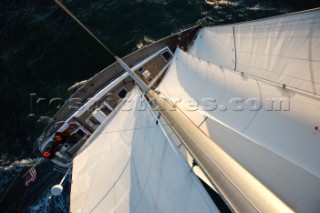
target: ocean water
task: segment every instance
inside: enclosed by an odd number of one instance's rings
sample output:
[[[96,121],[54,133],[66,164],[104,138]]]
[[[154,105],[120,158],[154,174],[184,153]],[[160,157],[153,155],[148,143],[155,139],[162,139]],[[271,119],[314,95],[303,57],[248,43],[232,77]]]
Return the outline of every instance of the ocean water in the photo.
[[[4,194],[8,186],[13,182],[11,189],[0,205],[0,212],[69,212],[70,176],[65,183],[65,189],[61,197],[50,197],[50,188],[61,180],[62,175],[43,162],[38,167],[37,181],[28,188],[24,187],[20,177],[13,181],[19,172],[23,173],[37,160],[37,156],[30,155],[33,149],[33,144],[51,118],[60,106],[56,102],[50,103],[51,99],[56,98],[67,99],[71,93],[67,90],[73,84],[87,79],[114,61],[102,47],[101,47],[72,20],[51,0],[0,0],[0,79],[1,115],[0,130],[0,196]],[[204,19],[212,25],[237,22],[262,18],[285,13],[308,9],[320,6],[320,2],[316,0],[303,1],[299,0],[237,0],[230,1],[210,0],[92,0],[61,0],[64,4],[106,44],[117,55],[122,56],[164,37],[196,24],[200,20]],[[39,103],[35,103],[38,98],[41,98]]]

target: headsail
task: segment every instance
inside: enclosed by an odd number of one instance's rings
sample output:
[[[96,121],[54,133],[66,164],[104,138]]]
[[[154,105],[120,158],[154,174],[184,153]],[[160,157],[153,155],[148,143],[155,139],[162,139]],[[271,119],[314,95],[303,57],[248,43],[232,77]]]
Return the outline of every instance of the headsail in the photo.
[[[320,96],[320,9],[313,10],[296,14],[270,18],[259,21],[255,21],[218,27],[209,27],[202,29],[198,36],[190,53],[195,56],[214,64],[221,65],[230,69],[277,83],[286,85],[290,87],[312,93]]]
[[[124,101],[120,104],[117,111],[103,124],[99,128],[90,139],[89,143],[95,141],[74,158],[73,171],[73,181],[71,195],[71,212],[161,212],[219,212],[198,180],[176,150],[170,144],[166,135],[160,125],[156,123],[157,119],[148,107],[141,107],[141,103],[146,102],[139,89],[134,89],[128,99],[132,102]]]

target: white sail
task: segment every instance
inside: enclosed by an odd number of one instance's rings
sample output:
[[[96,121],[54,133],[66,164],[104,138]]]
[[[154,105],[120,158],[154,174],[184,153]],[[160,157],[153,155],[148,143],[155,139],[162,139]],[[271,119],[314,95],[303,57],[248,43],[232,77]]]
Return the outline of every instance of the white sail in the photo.
[[[320,104],[319,100],[271,84],[246,77],[232,70],[200,59],[181,50],[177,50],[167,73],[157,89],[161,92],[161,95],[175,102],[185,115],[219,146],[281,200],[294,210],[300,212],[316,212],[320,207],[320,169],[319,165],[320,159],[320,132],[315,129],[320,119]],[[235,171],[228,171],[228,165],[221,165],[227,180],[232,182],[248,199],[253,205],[265,202],[264,198],[260,200],[250,187],[250,185],[244,186],[239,174]],[[274,100],[282,100],[282,107],[278,109],[271,107]],[[232,192],[228,190],[226,197],[231,196]]]
[[[190,52],[194,55],[202,59],[218,65],[264,79],[315,94],[320,96],[320,10],[316,9],[311,11],[289,15],[265,19],[260,21],[256,21],[239,24],[228,25],[219,27],[208,27],[201,30]]]
[[[169,137],[159,123],[155,123],[157,119],[149,107],[141,107],[141,103],[147,103],[138,89],[134,89],[128,99],[132,102],[124,101],[118,107],[118,111],[113,113],[109,119],[93,134],[87,143],[91,144],[75,157],[73,165],[73,180],[71,194],[71,212],[185,212],[218,212],[218,210],[197,178],[190,170],[190,168],[171,142]]]

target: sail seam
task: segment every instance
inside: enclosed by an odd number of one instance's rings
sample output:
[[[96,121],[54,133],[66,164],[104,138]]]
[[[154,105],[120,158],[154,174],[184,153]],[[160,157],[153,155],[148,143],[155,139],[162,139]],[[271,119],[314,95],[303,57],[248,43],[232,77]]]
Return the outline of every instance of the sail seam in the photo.
[[[308,49],[309,65],[309,69],[311,81],[312,89],[314,94],[317,94],[317,91],[315,86],[316,85],[314,84],[318,82],[315,82],[314,75],[313,64],[312,57],[313,59],[312,50],[312,36],[314,31],[312,27],[309,32],[308,38],[309,37],[308,45]]]
[[[167,140],[166,140],[169,144],[172,149],[180,161],[186,169],[190,168],[187,166],[189,166],[186,162],[179,149],[179,152],[178,149],[174,144],[174,142],[173,142],[164,128],[164,126],[166,126],[170,127],[170,125],[163,125],[161,121],[159,119],[159,125],[161,129]],[[206,195],[207,195],[203,188],[202,189],[202,185],[199,180],[195,175],[194,173],[191,173],[191,176],[197,188],[200,192],[203,197],[206,201],[212,210],[213,209],[211,201],[207,199]],[[147,101],[147,105],[149,110],[153,115],[155,118],[157,117],[151,107],[149,103]],[[179,144],[182,145],[182,144],[183,143]]]
[[[237,67],[237,52],[236,43],[235,32],[235,28],[236,27],[232,26],[233,34],[234,48],[233,47],[234,55],[234,71],[236,71]]]

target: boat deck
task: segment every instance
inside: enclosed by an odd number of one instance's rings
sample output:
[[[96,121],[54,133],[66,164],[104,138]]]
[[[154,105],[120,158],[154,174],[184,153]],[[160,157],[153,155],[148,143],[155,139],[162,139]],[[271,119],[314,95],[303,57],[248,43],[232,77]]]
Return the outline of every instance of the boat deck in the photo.
[[[117,106],[127,93],[131,91],[134,86],[135,86],[134,81],[130,76],[126,76],[116,84],[108,91],[98,100],[93,100],[96,102],[90,108],[86,110],[78,117],[73,119],[79,123],[87,129],[92,132],[100,125],[101,121],[98,121],[95,119],[93,114],[96,112],[97,108],[106,116],[108,116]],[[171,59],[173,55],[167,48],[157,54],[151,58],[145,60],[134,67],[136,73],[146,84],[150,86],[153,80],[155,80],[160,77],[159,75],[164,71]],[[156,82],[152,85],[156,86]],[[104,120],[104,117],[100,118]],[[93,99],[96,97],[94,95]]]
[[[65,104],[61,107],[52,120],[52,123],[65,120],[73,114],[76,110],[76,106],[80,104],[78,102],[83,103],[89,98],[93,96],[95,92],[100,90],[107,85],[112,81],[123,74],[124,72],[123,68],[116,62],[115,62],[97,74],[87,81],[85,85],[84,85],[75,92]],[[201,27],[202,26],[198,25],[177,34],[172,35],[157,42],[137,51],[130,54],[123,58],[123,61],[131,67],[146,58],[150,55],[159,50],[167,46],[173,53],[178,45],[182,49],[187,49],[188,45],[192,42],[195,36]],[[152,72],[155,70],[160,69],[161,65],[159,65],[155,62],[149,64],[144,67],[145,68]]]
[[[42,153],[47,152],[55,156],[51,159],[58,167],[67,168],[77,151],[83,146],[86,141],[88,136],[93,133],[126,96],[126,94],[132,90],[135,85],[134,81],[117,62],[115,62],[88,80],[85,85],[78,89],[70,98],[59,110],[38,140],[39,151]],[[188,45],[192,42],[201,26],[197,26],[186,30],[178,34],[170,36],[151,45],[126,56],[123,60],[150,88],[154,88],[163,76],[170,62],[173,57],[173,53],[177,46],[183,49],[187,49]],[[53,151],[52,144],[56,144],[55,139],[55,135],[61,131],[54,126],[63,121],[65,126],[71,123],[78,123],[85,132],[87,136],[82,138],[75,143],[70,144],[60,143],[58,151]],[[68,141],[68,136],[65,140]]]

